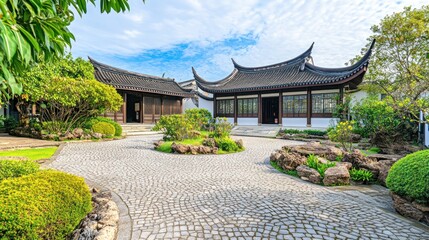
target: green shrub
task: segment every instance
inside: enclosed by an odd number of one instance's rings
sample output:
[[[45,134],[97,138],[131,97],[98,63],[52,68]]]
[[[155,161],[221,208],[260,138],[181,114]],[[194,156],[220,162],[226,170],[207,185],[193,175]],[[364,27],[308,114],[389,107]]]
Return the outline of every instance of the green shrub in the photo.
[[[189,134],[193,129],[193,125],[187,121],[184,115],[182,114],[176,114],[172,115],[166,115],[162,116],[156,124],[153,129],[155,131],[162,131],[164,136],[163,137],[165,141],[180,141],[187,138]]]
[[[215,118],[212,126],[213,130],[212,136],[218,138],[222,138],[229,137],[233,126],[232,124],[228,122],[227,118]]]
[[[330,140],[335,142],[339,142],[342,146],[344,150],[352,152],[352,137],[354,121],[344,121],[338,123],[335,128],[332,129],[328,134]]]
[[[208,130],[209,126],[209,124],[212,120],[212,114],[206,109],[195,108],[191,109],[187,109],[185,112],[185,118],[192,124],[193,128],[194,129],[199,131]]]
[[[363,169],[356,169],[354,168],[350,170],[350,176],[353,181],[358,181],[369,182],[373,180],[373,173],[370,171]]]
[[[5,128],[7,132],[9,132],[13,129],[14,129],[19,126],[19,124],[17,120],[18,119],[16,119],[12,117],[7,117],[9,118],[4,119],[4,128]]]
[[[309,167],[314,169],[318,171],[321,176],[324,177],[325,173],[325,172],[327,169],[336,165],[336,163],[334,162],[321,163],[318,158],[318,157],[312,154],[310,154],[307,158],[307,160],[306,165]]]
[[[0,115],[0,128],[4,128],[4,122],[6,118],[4,116]]]
[[[0,236],[4,239],[66,239],[66,236],[72,232],[79,223],[92,209],[91,196],[89,189],[82,178],[56,171],[51,170],[47,170],[28,175],[18,178],[7,179],[0,182]]]
[[[42,129],[48,133],[58,133],[58,130],[65,131],[66,129],[66,127],[64,123],[60,121],[47,121],[42,123]]]
[[[114,136],[121,136],[123,131],[122,126],[113,120],[109,118],[101,117],[95,117],[87,119],[83,124],[80,124],[83,126],[75,126],[77,127],[81,127],[84,129],[92,130],[92,126],[97,123],[102,122],[104,122],[109,123],[113,125],[115,129],[115,133]]]
[[[39,170],[39,165],[34,161],[26,160],[28,161],[8,160],[0,160],[0,181],[7,178],[18,177],[36,172]]]
[[[239,150],[240,149],[239,147],[234,140],[228,137],[224,137],[222,138],[215,138],[216,146],[217,144],[218,148],[224,151],[229,152],[235,152]]]
[[[381,151],[381,149],[377,147],[373,147],[368,150],[369,152],[380,153]]]
[[[417,200],[425,201],[429,201],[429,150],[422,150],[408,155],[401,159],[396,162],[391,168],[388,175],[386,180],[386,184],[391,191],[398,194],[403,196],[407,196]]]
[[[109,136],[114,136],[115,134],[115,128],[112,124],[105,122],[99,122],[95,124],[92,127],[93,132],[97,133],[101,133],[102,135]]]
[[[284,128],[283,133],[288,134],[298,134],[302,133],[300,130],[296,129],[285,129]]]
[[[312,129],[305,129],[307,130],[303,130],[302,132],[309,135],[323,136],[327,135],[327,131],[318,130]]]

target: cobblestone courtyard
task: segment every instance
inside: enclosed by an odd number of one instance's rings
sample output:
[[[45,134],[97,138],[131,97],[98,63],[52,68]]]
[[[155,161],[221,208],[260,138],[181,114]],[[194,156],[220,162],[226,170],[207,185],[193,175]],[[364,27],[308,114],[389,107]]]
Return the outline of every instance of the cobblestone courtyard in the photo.
[[[131,221],[132,239],[311,239],[429,239],[429,232],[427,228],[384,210],[358,201],[343,193],[307,183],[278,172],[269,166],[268,157],[272,151],[284,145],[297,143],[283,140],[242,137],[247,150],[238,154],[224,155],[201,155],[197,156],[164,154],[154,151],[152,142],[161,136],[145,136],[143,137],[130,137],[124,140],[95,143],[68,143],[54,162],[49,166],[84,177],[91,182],[112,190],[122,199],[128,208]]]

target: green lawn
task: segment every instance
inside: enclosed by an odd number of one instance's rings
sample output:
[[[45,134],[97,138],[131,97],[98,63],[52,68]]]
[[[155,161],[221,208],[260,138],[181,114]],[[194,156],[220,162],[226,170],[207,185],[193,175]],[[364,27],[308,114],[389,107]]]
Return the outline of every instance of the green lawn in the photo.
[[[20,149],[6,150],[0,151],[0,160],[2,158],[1,157],[10,156],[26,157],[30,160],[38,160],[45,159],[49,158],[54,154],[58,147],[49,147],[45,148],[38,148]]]

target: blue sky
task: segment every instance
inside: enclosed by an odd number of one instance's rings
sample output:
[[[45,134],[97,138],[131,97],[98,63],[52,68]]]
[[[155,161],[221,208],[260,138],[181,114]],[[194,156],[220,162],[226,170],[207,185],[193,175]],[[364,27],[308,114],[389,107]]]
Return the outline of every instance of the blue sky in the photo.
[[[361,48],[365,46],[367,37],[371,34],[370,27],[378,23],[385,15],[400,11],[406,6],[420,7],[425,1],[418,0],[398,1],[372,0],[356,0],[352,1],[336,0],[293,0],[289,1],[283,0],[219,0],[213,1],[183,0],[179,1],[167,0],[147,0],[145,5],[141,0],[131,0],[131,11],[124,13],[99,14],[98,6],[89,8],[88,14],[76,19],[70,27],[76,38],[72,50],[74,56],[91,57],[101,62],[132,71],[159,76],[163,75],[181,81],[192,79],[191,66],[195,67],[200,75],[209,80],[217,80],[223,78],[234,69],[230,59],[234,58],[239,64],[246,66],[257,66],[271,64],[292,58],[304,51],[314,42],[313,57],[316,65],[324,67],[339,67],[360,52]]]

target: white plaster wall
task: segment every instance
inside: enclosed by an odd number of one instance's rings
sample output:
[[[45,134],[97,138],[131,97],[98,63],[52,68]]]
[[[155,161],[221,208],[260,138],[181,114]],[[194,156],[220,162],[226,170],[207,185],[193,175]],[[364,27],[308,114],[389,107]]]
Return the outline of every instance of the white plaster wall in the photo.
[[[234,124],[234,118],[226,118],[229,123]]]
[[[257,126],[258,124],[258,118],[237,118],[237,125],[244,126]]]
[[[194,103],[191,98],[185,98],[183,101],[183,111],[186,111],[188,109],[198,108]]]
[[[305,118],[282,118],[282,126],[293,127],[306,127],[307,125],[307,119]]]
[[[360,91],[355,92],[350,94],[351,98],[351,105],[354,106],[358,103],[359,103],[364,99],[367,97],[368,97],[368,93],[365,91],[360,90]]]
[[[199,98],[198,100],[199,108],[204,108],[208,110],[212,115],[213,117],[213,101],[209,101],[204,99],[200,97]]]
[[[311,118],[311,127],[314,127],[327,128],[331,126],[335,126],[339,120],[338,118]]]

